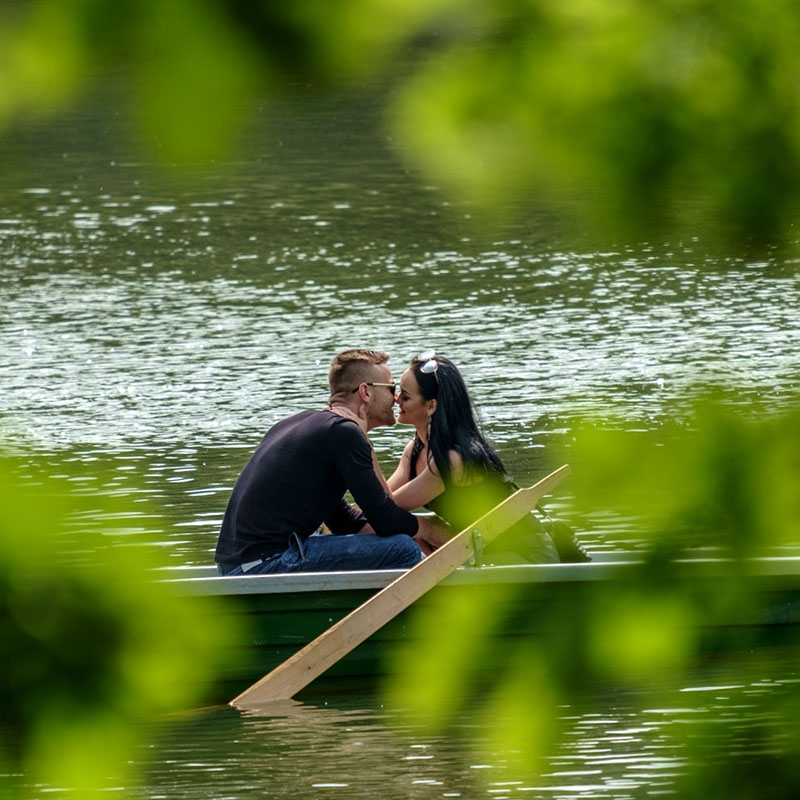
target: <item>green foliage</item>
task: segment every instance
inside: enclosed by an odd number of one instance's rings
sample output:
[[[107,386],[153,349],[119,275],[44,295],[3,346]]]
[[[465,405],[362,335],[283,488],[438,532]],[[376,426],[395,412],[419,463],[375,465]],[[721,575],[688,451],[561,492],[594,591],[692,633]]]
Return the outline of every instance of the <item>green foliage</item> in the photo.
[[[629,433],[588,426],[578,430],[570,457],[574,470],[573,486],[578,508],[636,519],[641,537],[640,565],[614,569],[607,580],[479,586],[468,592],[440,591],[417,620],[406,647],[399,648],[398,670],[386,689],[391,703],[418,715],[439,732],[453,722],[466,704],[482,707],[482,728],[496,752],[520,754],[513,770],[535,774],[557,739],[564,707],[586,713],[609,689],[633,691],[645,708],[653,708],[664,688],[683,686],[710,658],[724,658],[734,683],[741,659],[762,663],[764,676],[791,674],[800,664],[797,626],[769,628],[765,621],[786,618],[783,590],[797,591],[797,580],[759,578],[751,569],[751,557],[778,552],[787,544],[797,544],[800,521],[800,411],[758,420],[711,401],[699,404],[691,424],[649,433]],[[774,769],[786,783],[774,796],[798,784],[796,762],[800,747],[793,715],[800,697],[791,686],[778,704],[774,694],[753,697],[752,724],[728,738],[707,736],[714,744],[695,749],[692,729],[684,741],[687,765],[681,796],[724,796],[710,790],[717,781],[728,797],[757,798],[759,771]],[[680,563],[698,555],[726,556],[725,561]],[[754,740],[744,756],[731,743]]]
[[[285,4],[244,0],[171,0],[165,3],[154,0],[35,0],[0,14],[0,128],[33,113],[51,113],[68,107],[105,72],[123,70],[131,79],[131,99],[141,124],[139,135],[154,145],[155,152],[166,161],[198,165],[222,155],[232,146],[247,117],[249,105],[271,93],[310,83],[327,85],[376,68],[421,22],[437,11],[442,2],[393,2],[389,0],[354,0],[333,4],[312,0]]]
[[[106,519],[111,512],[119,512],[108,499],[80,497],[67,490],[65,482],[18,479],[20,465],[7,459],[0,461],[0,504],[4,510],[0,524],[0,660],[4,668],[0,696],[3,718],[0,762],[5,773],[22,773],[24,780],[75,790],[75,796],[93,796],[127,775],[135,749],[147,734],[143,724],[157,715],[188,708],[199,701],[227,657],[226,641],[237,632],[222,629],[214,602],[179,597],[166,584],[155,581],[154,569],[158,564],[153,552],[140,545],[133,548],[111,530],[74,529],[75,513],[91,509]]]
[[[753,555],[768,546],[800,543],[800,411],[767,418],[753,418],[709,400],[698,403],[691,427],[676,425],[651,433],[628,433],[590,428],[579,432],[574,457],[577,463],[586,463],[591,468],[576,471],[576,492],[585,509],[605,507],[624,513],[628,509],[647,518],[647,527],[642,530],[652,549],[676,554],[684,547],[725,545],[740,557]]]
[[[374,78],[389,64],[404,76],[388,110],[390,134],[400,153],[428,177],[492,215],[503,215],[517,202],[557,203],[567,195],[583,217],[598,217],[613,229],[684,223],[689,208],[693,235],[700,223],[726,226],[727,232],[766,240],[781,236],[797,203],[800,184],[800,100],[796,88],[800,67],[800,7],[790,0],[743,0],[733,4],[717,0],[663,0],[607,3],[596,0],[469,0],[348,0],[332,4],[318,0],[276,3],[265,0],[139,0],[37,0],[0,11],[0,129],[33,113],[51,112],[70,104],[103,72],[123,68],[130,76],[144,136],[164,159],[199,164],[221,155],[246,120],[248,104],[277,92]],[[409,70],[406,55],[411,45],[423,54]]]
[[[672,204],[682,205],[700,186],[710,214],[719,214],[741,231],[771,235],[797,198],[800,152],[797,121],[800,108],[795,87],[800,49],[800,10],[791,2],[760,3],[755,0],[734,4],[696,0],[608,3],[580,0],[555,3],[486,2],[483,20],[469,43],[459,42],[437,54],[407,87],[393,116],[408,154],[430,173],[456,190],[493,207],[502,199],[531,189],[554,200],[567,191],[586,192],[584,211],[602,214],[608,223],[668,223]]]

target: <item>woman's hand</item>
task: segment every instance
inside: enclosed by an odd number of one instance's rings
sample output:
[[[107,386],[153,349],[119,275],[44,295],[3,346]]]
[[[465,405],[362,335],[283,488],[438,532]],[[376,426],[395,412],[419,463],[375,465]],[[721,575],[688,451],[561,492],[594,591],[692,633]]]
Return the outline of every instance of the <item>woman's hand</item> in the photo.
[[[418,533],[413,537],[420,547],[425,556],[429,555],[454,536],[456,532],[451,529],[444,521],[437,517],[425,516],[416,515],[419,525]]]

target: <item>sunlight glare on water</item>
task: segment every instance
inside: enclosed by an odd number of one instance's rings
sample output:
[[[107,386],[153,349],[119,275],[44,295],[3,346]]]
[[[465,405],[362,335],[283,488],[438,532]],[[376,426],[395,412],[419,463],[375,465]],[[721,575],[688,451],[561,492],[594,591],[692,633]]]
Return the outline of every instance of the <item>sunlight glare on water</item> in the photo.
[[[0,271],[3,435],[8,444],[44,453],[71,454],[81,462],[101,455],[118,475],[110,490],[144,488],[176,509],[175,529],[168,532],[177,559],[204,560],[233,479],[267,428],[286,414],[326,404],[326,365],[337,350],[364,345],[389,351],[397,377],[410,357],[431,345],[461,366],[486,429],[519,480],[540,470],[537,452],[565,433],[577,415],[626,418],[633,427],[650,427],[674,415],[700,383],[738,387],[740,401],[779,405],[797,389],[797,321],[800,281],[760,263],[705,264],[697,244],[654,245],[592,253],[556,249],[538,236],[485,243],[453,241],[448,248],[421,245],[409,230],[401,241],[392,227],[361,229],[356,220],[364,213],[354,186],[328,206],[333,220],[349,218],[351,239],[343,240],[338,225],[312,227],[302,209],[318,202],[308,187],[296,186],[292,202],[273,208],[268,186],[252,178],[249,185],[219,186],[217,200],[197,202],[182,192],[158,203],[146,195],[82,194],[69,190],[6,191],[0,233],[4,256]],[[410,434],[398,428],[375,431],[376,449],[389,470]],[[199,547],[186,537],[188,529],[206,536]],[[117,470],[135,465],[128,482]]]

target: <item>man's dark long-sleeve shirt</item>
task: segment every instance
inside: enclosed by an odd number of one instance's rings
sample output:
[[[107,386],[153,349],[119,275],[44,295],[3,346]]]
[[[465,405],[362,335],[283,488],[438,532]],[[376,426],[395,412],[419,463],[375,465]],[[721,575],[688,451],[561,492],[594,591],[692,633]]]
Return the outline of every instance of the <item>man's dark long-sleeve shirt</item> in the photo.
[[[294,532],[304,539],[316,531],[323,520],[335,534],[356,533],[368,521],[379,536],[404,533],[414,536],[419,526],[413,514],[397,507],[387,494],[374,472],[370,444],[355,422],[327,411],[305,411],[282,421],[269,430],[238,478],[227,507],[217,545],[215,559],[220,563],[239,564],[283,552],[289,544],[289,536]],[[343,498],[348,489],[363,513],[351,508]]]

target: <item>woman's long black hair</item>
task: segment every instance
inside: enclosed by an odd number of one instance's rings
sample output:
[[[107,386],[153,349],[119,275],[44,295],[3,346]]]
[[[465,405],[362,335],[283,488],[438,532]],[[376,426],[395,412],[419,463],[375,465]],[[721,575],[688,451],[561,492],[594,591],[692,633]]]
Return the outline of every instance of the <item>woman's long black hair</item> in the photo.
[[[428,460],[432,458],[438,472],[446,484],[450,482],[451,474],[449,451],[456,450],[463,460],[467,476],[476,479],[485,477],[493,473],[509,481],[504,465],[494,449],[483,436],[476,421],[472,402],[461,373],[451,361],[443,357],[433,356],[439,368],[434,372],[423,372],[421,368],[425,361],[415,359],[410,365],[425,400],[437,399],[436,410],[431,419],[428,449]]]

